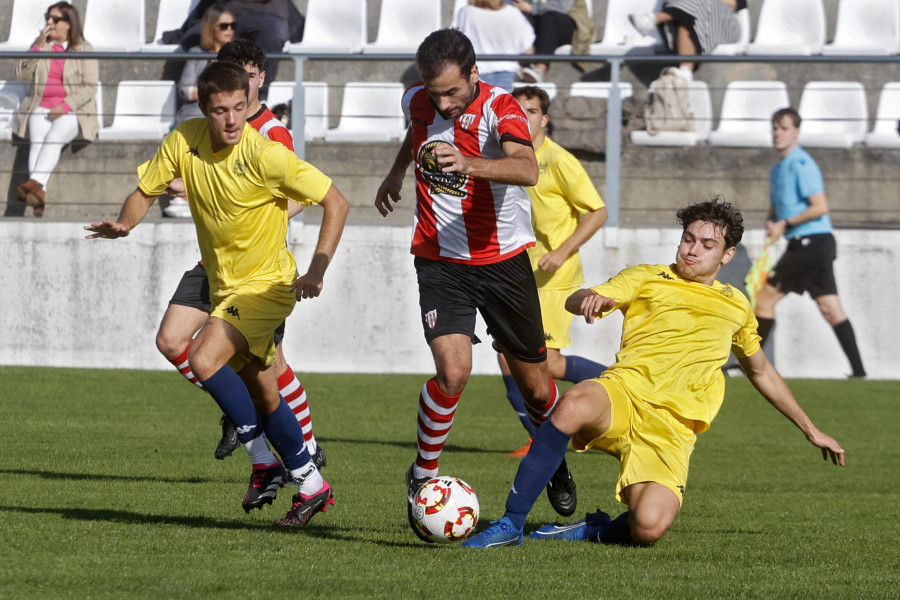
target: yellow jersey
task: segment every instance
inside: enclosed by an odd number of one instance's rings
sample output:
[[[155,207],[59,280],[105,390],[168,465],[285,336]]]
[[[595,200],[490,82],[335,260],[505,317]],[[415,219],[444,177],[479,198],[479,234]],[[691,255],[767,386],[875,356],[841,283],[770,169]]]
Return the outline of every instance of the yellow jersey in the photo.
[[[671,265],[639,265],[625,269],[604,283],[591,289],[616,301],[615,309],[624,314],[621,348],[604,376],[617,378],[634,395],[652,404],[667,408],[679,416],[695,422],[695,433],[705,431],[716,415],[724,399],[724,376],[721,370],[733,350],[738,357],[748,357],[760,350],[760,338],[757,333],[757,321],[746,297],[734,287],[717,281],[710,286],[682,278]]]
[[[586,172],[577,158],[549,138],[545,138],[544,142],[536,152],[540,172],[539,181],[535,186],[527,188],[532,208],[532,221],[537,243],[528,250],[538,288],[569,289],[579,287],[584,281],[581,259],[578,251],[569,257],[555,272],[549,273],[538,269],[538,263],[543,256],[552,250],[560,247],[565,240],[569,238],[578,226],[580,215],[599,209],[605,205]]]
[[[331,180],[311,165],[301,160],[281,143],[268,140],[247,123],[243,129],[241,142],[212,153],[207,119],[193,119],[183,122],[167,135],[153,158],[138,168],[139,188],[151,197],[162,193],[173,179],[182,177],[196,228],[201,253],[209,278],[212,303],[245,284],[259,285],[292,283],[297,275],[295,262],[286,246],[288,200],[308,206],[321,202],[331,185]]]

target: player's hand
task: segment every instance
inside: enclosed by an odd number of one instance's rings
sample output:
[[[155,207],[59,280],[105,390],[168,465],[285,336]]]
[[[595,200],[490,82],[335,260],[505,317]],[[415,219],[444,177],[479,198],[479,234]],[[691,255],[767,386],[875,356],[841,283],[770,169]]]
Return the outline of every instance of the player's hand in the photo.
[[[830,460],[835,465],[845,466],[844,456],[845,451],[837,441],[829,435],[817,430],[817,431],[808,436],[809,441],[814,445],[821,449],[823,460]]]
[[[602,315],[602,313],[610,310],[615,307],[616,302],[614,299],[594,293],[592,293],[584,298],[581,303],[581,313],[584,317],[586,322],[590,324],[594,322],[595,318]]]
[[[96,224],[96,222],[84,227],[84,230],[95,232],[91,235],[86,236],[86,239],[94,239],[98,238],[113,239],[129,236],[130,228],[125,224],[108,220],[103,221]]]
[[[374,204],[382,216],[385,217],[390,213],[394,211],[391,202],[398,203],[401,198],[400,192],[403,184],[403,176],[397,176],[393,174],[389,174],[383,181],[376,194],[376,198]]]
[[[306,274],[299,277],[290,288],[295,294],[298,303],[305,298],[311,299],[319,296],[323,287],[323,279],[321,276],[307,272]]]
[[[432,150],[437,158],[437,162],[441,167],[442,172],[447,173],[457,172],[461,174],[468,175],[471,167],[469,159],[461,154],[458,149],[447,143],[440,143]]]
[[[568,257],[558,250],[554,250],[547,253],[541,258],[538,264],[539,269],[545,272],[554,272],[559,269]]]
[[[768,238],[770,238],[771,242],[774,242],[781,238],[786,232],[787,226],[785,220],[775,222],[771,221],[766,221],[766,233]]]

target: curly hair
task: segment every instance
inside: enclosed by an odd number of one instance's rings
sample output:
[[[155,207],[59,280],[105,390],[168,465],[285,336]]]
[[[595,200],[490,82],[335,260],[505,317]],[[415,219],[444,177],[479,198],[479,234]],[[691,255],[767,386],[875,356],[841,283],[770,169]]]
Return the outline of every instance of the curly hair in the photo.
[[[723,229],[723,233],[727,248],[736,247],[741,240],[744,232],[743,219],[741,212],[730,202],[720,202],[721,197],[717,196],[708,201],[693,204],[678,211],[676,215],[677,221],[685,231],[691,223],[698,221],[710,223]]]
[[[222,46],[217,55],[217,60],[222,61],[231,62],[245,68],[248,64],[257,67],[261,72],[265,70],[266,55],[261,47],[250,39],[238,39],[227,43]]]

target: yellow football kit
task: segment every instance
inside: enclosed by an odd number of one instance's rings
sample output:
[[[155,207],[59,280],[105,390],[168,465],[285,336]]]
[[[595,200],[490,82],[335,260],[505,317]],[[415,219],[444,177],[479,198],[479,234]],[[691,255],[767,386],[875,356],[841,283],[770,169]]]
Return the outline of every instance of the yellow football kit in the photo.
[[[597,449],[611,454],[620,459],[620,474],[615,493],[621,502],[621,490],[635,483],[653,481],[665,485],[681,499],[686,485],[689,459],[696,435],[708,429],[724,399],[724,378],[721,369],[733,351],[738,357],[749,357],[761,349],[756,319],[745,296],[733,287],[717,282],[710,286],[684,279],[669,265],[640,265],[626,269],[592,290],[617,301],[614,309],[624,313],[621,347],[614,364],[596,381],[605,387],[611,401],[612,425],[602,437],[592,440],[573,438],[575,450]]]
[[[173,179],[182,178],[190,205],[203,261],[209,278],[212,315],[224,319],[237,328],[247,340],[250,354],[270,364],[274,357],[273,331],[292,312],[296,299],[290,287],[297,276],[295,261],[285,245],[288,200],[308,206],[319,203],[331,187],[331,180],[314,167],[301,160],[282,144],[267,139],[249,125],[245,125],[240,143],[215,152],[211,150],[209,130],[205,119],[192,119],[181,124],[168,134],[152,159],[138,168],[139,188],[151,197],[162,193]]]
[[[569,257],[556,271],[549,273],[538,269],[539,259],[552,250],[558,248],[570,237],[577,227],[581,215],[601,208],[605,205],[580,162],[569,152],[548,138],[536,152],[540,173],[538,184],[527,189],[531,201],[533,226],[537,244],[528,250],[538,289],[542,311],[542,316],[548,348],[564,349],[570,345],[569,331],[573,316],[564,309],[565,299],[584,283],[581,259],[578,251]]]

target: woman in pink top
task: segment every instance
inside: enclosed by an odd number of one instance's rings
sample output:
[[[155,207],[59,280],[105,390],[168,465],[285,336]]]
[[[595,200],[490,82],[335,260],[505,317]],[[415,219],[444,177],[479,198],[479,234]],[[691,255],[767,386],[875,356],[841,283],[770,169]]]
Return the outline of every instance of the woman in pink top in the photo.
[[[66,53],[93,51],[92,46],[84,40],[81,20],[77,8],[66,2],[57,2],[49,7],[45,16],[45,25],[31,48],[31,52],[55,54],[59,58],[25,58],[16,66],[17,77],[28,82],[27,94],[19,109],[16,122],[16,136],[23,138],[27,135],[30,142],[29,161],[29,180],[16,186],[17,196],[34,209],[34,216],[43,216],[46,185],[59,160],[62,148],[76,138],[80,130],[83,138],[90,141],[96,139],[99,126],[95,96],[98,84],[98,64],[96,59],[70,59]]]

